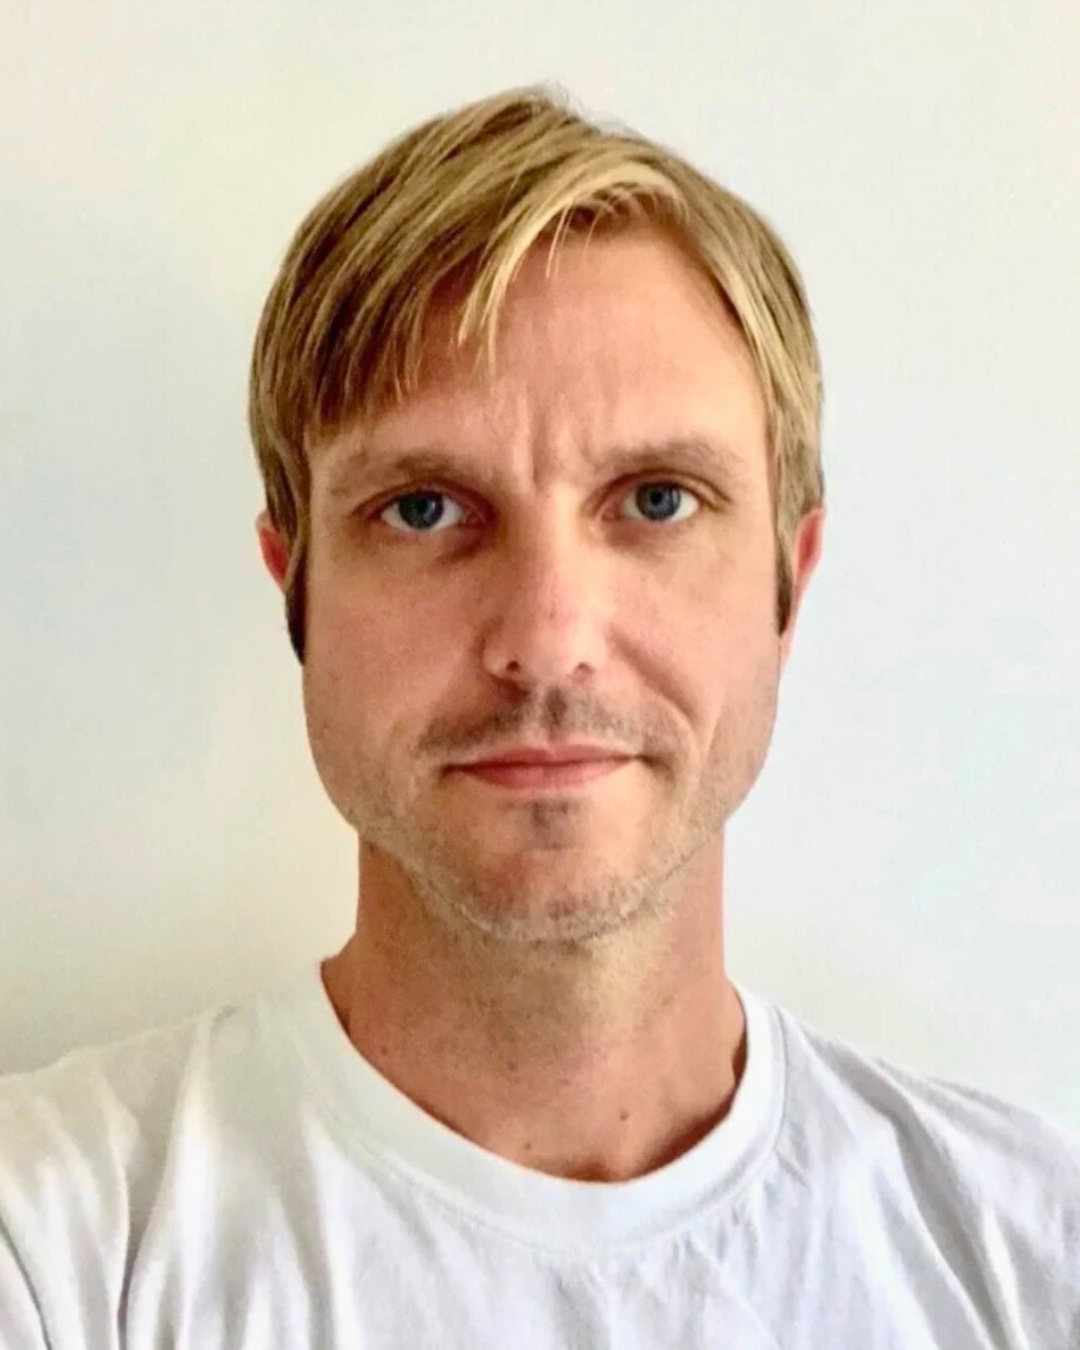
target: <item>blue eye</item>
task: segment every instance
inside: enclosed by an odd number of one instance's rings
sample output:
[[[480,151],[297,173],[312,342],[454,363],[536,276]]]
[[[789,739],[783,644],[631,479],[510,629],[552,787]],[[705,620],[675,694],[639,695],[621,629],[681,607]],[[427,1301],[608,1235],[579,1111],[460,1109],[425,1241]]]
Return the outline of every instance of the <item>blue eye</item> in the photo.
[[[422,535],[436,533],[439,525],[446,524],[440,502],[456,502],[450,494],[434,489],[417,489],[394,498],[377,514],[380,519],[387,513],[396,509],[407,528],[396,532],[408,534],[414,531]],[[643,503],[642,509],[645,514],[641,518],[653,524],[669,523],[672,519],[667,513],[673,502],[676,512],[680,505],[689,500],[700,503],[698,495],[677,482],[657,480],[637,485],[629,495],[634,501]],[[653,512],[662,518],[657,519]]]
[[[658,481],[637,486],[631,495],[636,500],[641,500],[649,503],[647,510],[658,510],[663,514],[665,510],[665,504],[675,500],[677,508],[679,502],[688,498],[698,500],[697,495],[680,484]],[[667,523],[669,517],[659,523]],[[651,515],[645,518],[653,521]]]
[[[432,503],[453,500],[448,494],[433,490],[415,490],[393,499],[380,513],[380,517],[400,504],[400,515],[410,529],[416,529],[423,533],[434,533],[432,527],[444,513]]]

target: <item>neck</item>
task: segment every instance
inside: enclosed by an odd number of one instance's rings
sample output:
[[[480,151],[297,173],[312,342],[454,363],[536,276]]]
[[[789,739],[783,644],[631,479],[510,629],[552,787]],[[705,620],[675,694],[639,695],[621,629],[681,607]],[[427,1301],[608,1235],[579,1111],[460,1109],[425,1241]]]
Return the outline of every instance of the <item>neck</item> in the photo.
[[[671,1162],[704,1137],[727,1114],[746,1065],[745,1017],[724,970],[722,927],[715,892],[708,904],[682,904],[671,913],[665,929],[633,943],[625,934],[603,951],[534,951],[511,962],[505,950],[455,942],[414,907],[388,896],[376,885],[362,897],[356,931],[342,951],[322,964],[324,984],[344,1031],[366,1060],[424,1111],[481,1147],[526,1167],[579,1180],[626,1181]]]

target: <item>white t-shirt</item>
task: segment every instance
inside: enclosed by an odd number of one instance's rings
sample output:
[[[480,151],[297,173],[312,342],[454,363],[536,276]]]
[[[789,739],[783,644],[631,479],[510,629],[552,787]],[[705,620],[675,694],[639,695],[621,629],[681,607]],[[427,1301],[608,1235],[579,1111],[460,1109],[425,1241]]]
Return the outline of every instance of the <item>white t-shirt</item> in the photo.
[[[1080,1140],[1030,1112],[983,1093],[907,1072],[822,1035],[770,1000],[735,984],[747,1018],[747,1063],[729,1113],[711,1133],[671,1164],[626,1183],[581,1182],[532,1171],[482,1149],[438,1122],[396,1089],[355,1050],[337,1021],[315,965],[274,993],[105,1046],[71,1052],[47,1068],[0,1079],[0,1345],[5,1350],[389,1350],[503,1350],[719,1350],[1078,1350],[1080,1346]]]

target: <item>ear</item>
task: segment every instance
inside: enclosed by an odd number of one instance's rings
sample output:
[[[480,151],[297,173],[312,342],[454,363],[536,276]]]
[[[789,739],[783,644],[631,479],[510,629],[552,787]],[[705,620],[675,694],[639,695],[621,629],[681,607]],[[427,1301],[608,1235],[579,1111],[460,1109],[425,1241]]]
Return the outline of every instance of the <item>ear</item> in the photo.
[[[787,628],[781,639],[781,671],[787,663],[794,634],[795,625],[803,596],[821,555],[826,507],[822,506],[810,511],[802,518],[796,536],[792,552],[792,606]]]
[[[284,590],[284,582],[289,560],[289,553],[283,537],[271,523],[268,512],[264,510],[257,518],[256,526],[262,558],[267,569],[280,588]]]

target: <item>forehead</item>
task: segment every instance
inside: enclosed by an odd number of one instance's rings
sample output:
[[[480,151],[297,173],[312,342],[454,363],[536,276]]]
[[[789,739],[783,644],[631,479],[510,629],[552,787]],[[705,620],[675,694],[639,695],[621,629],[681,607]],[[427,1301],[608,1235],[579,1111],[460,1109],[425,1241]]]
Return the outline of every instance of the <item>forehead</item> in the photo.
[[[320,453],[320,469],[331,474],[362,449],[364,458],[399,454],[436,443],[503,458],[525,447],[553,462],[568,457],[594,470],[613,454],[678,443],[721,447],[729,470],[754,471],[754,462],[764,457],[765,409],[756,368],[741,332],[708,277],[673,244],[651,231],[629,230],[614,236],[567,240],[549,260],[547,244],[535,246],[510,282],[498,319],[493,368],[475,364],[476,348],[456,349],[453,344],[463,293],[449,293],[433,309],[425,335],[419,388],[405,400],[331,439]]]
[[[481,368],[490,381],[521,376],[524,367],[533,383],[557,379],[562,387],[608,369],[625,370],[640,367],[643,374],[720,375],[730,384],[742,376],[751,387],[759,385],[753,359],[735,316],[710,276],[665,234],[652,227],[624,227],[616,233],[566,238],[553,253],[547,242],[537,242],[519,264],[506,289],[498,314],[494,372]],[[459,383],[471,377],[474,349],[456,350],[452,342],[465,296],[460,283],[432,305],[424,349],[423,383]]]

